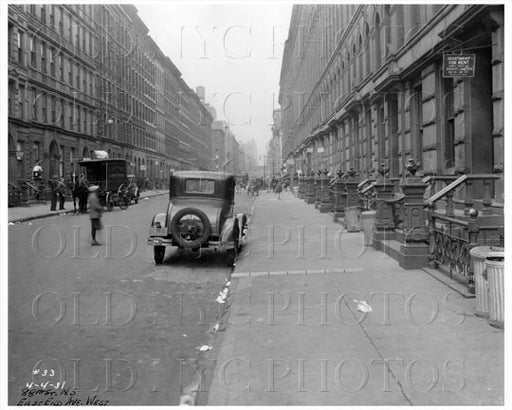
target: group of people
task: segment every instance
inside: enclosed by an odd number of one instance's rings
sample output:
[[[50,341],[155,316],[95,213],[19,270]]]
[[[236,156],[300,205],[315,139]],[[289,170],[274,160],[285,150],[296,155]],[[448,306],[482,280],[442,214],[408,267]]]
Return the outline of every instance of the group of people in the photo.
[[[65,184],[63,179],[55,175],[50,182],[51,196],[51,211],[57,211],[57,202],[59,205],[59,210],[65,210],[64,206],[67,191],[70,191],[72,195],[74,208],[74,212],[79,214],[87,213],[87,205],[89,202],[89,213],[91,224],[91,228],[92,246],[99,246],[101,245],[96,238],[97,231],[102,229],[102,224],[101,220],[103,209],[97,193],[99,186],[95,185],[90,186],[83,173],[81,174],[77,181],[76,177],[71,179],[68,185]],[[77,201],[78,202],[78,213],[77,211]]]
[[[66,185],[63,179],[54,174],[53,178],[49,181],[51,196],[50,211],[57,211],[57,203],[59,206],[59,210],[65,210],[64,206],[66,199],[66,193],[71,192],[73,203],[75,213],[87,213],[87,206],[89,190],[89,184],[83,173],[78,179],[74,176]],[[78,212],[77,209],[77,201],[78,203]]]

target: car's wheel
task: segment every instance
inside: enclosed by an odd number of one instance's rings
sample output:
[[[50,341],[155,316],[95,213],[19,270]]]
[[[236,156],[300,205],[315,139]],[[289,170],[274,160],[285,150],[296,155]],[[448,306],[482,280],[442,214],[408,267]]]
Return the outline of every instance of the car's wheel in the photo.
[[[164,258],[165,254],[165,246],[154,246],[154,259],[156,264],[160,264],[163,263]]]
[[[238,219],[235,219],[233,229],[233,238],[234,246],[236,250],[239,250],[241,242],[240,241],[240,230],[239,223]]]
[[[247,223],[247,216],[244,214],[243,213],[241,220],[241,224],[240,233],[239,238],[240,236],[239,247],[239,252],[245,243],[245,238],[247,231],[248,228]]]
[[[171,234],[175,242],[177,242],[180,247],[190,249],[199,248],[208,240],[211,231],[211,227],[207,216],[200,210],[192,208],[185,208],[178,212],[173,218],[171,225]]]

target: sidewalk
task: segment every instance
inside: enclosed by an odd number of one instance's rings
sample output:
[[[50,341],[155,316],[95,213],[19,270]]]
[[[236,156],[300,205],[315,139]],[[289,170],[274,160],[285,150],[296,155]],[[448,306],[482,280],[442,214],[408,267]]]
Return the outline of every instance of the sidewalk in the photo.
[[[404,270],[391,258],[364,245],[362,233],[338,233],[339,246],[335,247],[334,240],[341,227],[333,223],[331,216],[321,213],[289,193],[282,193],[280,202],[272,194],[260,193],[250,227],[249,243],[239,259],[232,280],[224,336],[212,353],[218,355],[207,394],[209,405],[504,405],[504,333],[489,326],[486,320],[474,316],[474,299],[466,299],[421,270]]]
[[[73,201],[66,201],[64,211],[50,211],[50,200],[45,203],[8,208],[8,222],[13,223],[22,222],[59,215],[73,214]],[[143,200],[144,198],[168,194],[168,190],[156,190],[152,191],[144,191],[140,193],[140,200]]]

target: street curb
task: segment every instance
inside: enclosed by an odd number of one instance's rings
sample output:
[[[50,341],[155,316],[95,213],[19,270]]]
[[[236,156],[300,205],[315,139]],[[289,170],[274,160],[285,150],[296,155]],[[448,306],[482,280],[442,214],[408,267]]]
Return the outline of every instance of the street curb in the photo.
[[[67,210],[65,211],[55,211],[43,214],[37,215],[21,218],[16,219],[8,220],[8,223],[14,223],[12,224],[26,222],[38,219],[43,219],[54,216],[61,216],[76,213],[72,210]],[[151,198],[168,194],[168,190],[167,192],[157,193],[150,196],[147,198]]]
[[[262,276],[267,277],[275,276],[298,275],[313,275],[317,274],[321,275],[326,274],[354,273],[363,271],[363,268],[342,268],[338,269],[309,269],[301,270],[279,271],[272,271],[250,272],[234,272],[231,276],[232,278],[251,277],[258,277]]]

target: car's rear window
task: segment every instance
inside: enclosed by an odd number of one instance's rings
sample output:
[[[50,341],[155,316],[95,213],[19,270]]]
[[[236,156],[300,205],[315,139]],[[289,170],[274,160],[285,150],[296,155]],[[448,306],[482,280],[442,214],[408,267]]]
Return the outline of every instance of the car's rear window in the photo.
[[[187,179],[185,182],[185,193],[210,194],[214,194],[214,180],[206,179],[194,178],[196,179]]]

